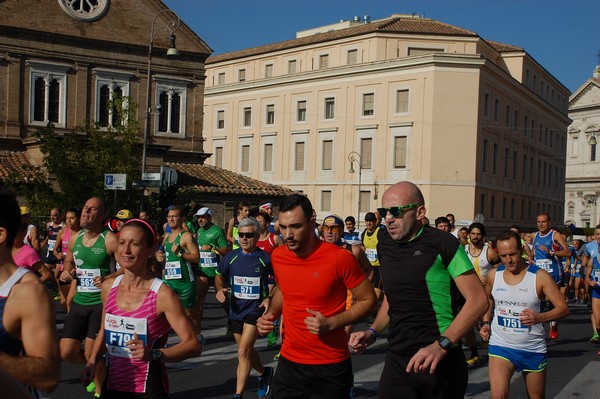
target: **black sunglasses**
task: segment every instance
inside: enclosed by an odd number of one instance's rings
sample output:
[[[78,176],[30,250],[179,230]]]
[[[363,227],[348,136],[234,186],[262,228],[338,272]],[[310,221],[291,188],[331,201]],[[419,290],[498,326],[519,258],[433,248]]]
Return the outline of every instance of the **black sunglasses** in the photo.
[[[247,232],[249,233],[243,232],[239,232],[238,235],[241,238],[252,238],[257,235],[256,234],[256,233]]]
[[[409,204],[402,206],[396,206],[388,208],[376,208],[380,216],[385,219],[389,211],[393,218],[400,218],[409,210],[417,208],[422,204]]]

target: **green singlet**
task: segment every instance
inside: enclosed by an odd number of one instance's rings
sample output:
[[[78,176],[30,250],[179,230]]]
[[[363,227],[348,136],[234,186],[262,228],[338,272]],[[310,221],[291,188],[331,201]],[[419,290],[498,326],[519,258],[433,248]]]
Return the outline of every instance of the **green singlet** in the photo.
[[[228,246],[226,237],[222,229],[213,224],[207,229],[200,227],[197,232],[197,238],[199,249],[204,245],[212,245],[213,249],[209,251],[204,251],[200,250],[200,262],[201,272],[208,277],[215,277],[219,259],[219,255],[216,251],[220,248],[226,247]]]
[[[76,267],[77,289],[76,293],[73,299],[75,303],[82,305],[93,305],[102,303],[101,296],[101,290],[93,284],[94,278],[98,276],[106,276],[110,274],[110,256],[107,251],[105,243],[107,230],[102,231],[95,243],[90,247],[83,246],[83,240],[84,230],[81,230],[76,239],[73,249],[73,256]]]

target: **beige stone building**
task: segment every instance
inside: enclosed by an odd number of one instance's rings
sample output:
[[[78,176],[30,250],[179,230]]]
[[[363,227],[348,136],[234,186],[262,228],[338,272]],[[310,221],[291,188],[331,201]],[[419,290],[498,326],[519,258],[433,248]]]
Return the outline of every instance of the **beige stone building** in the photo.
[[[592,75],[571,97],[569,101],[569,117],[573,120],[568,129],[566,167],[565,210],[564,218],[567,224],[573,224],[578,227],[594,227],[600,223],[600,211],[598,207],[598,198],[600,194],[600,153],[597,148],[600,137],[600,64],[594,70]]]
[[[116,118],[109,101],[118,95],[130,96],[139,107],[137,112],[143,136],[147,101],[149,45],[153,41],[150,94],[150,118],[147,171],[156,173],[165,161],[175,161],[202,163],[208,154],[204,153],[202,137],[202,110],[204,95],[204,62],[212,51],[182,20],[178,25],[173,13],[161,11],[169,8],[160,0],[101,0],[92,2],[20,0],[0,1],[0,130],[0,150],[23,151],[35,163],[40,164],[40,156],[31,133],[52,121],[59,133],[73,130],[83,132],[87,122],[97,122],[106,127],[114,125]],[[170,30],[174,30],[179,56],[167,58],[167,50],[170,46]]]
[[[320,218],[331,212],[363,218],[365,213],[379,206],[383,191],[394,182],[409,179],[420,186],[427,202],[430,219],[453,212],[457,220],[468,223],[481,212],[489,229],[496,232],[514,223],[534,228],[536,212],[547,211],[558,224],[563,219],[567,114],[568,90],[522,48],[484,39],[474,32],[433,20],[410,15],[394,15],[374,22],[347,21],[298,33],[295,39],[210,57],[207,61],[204,118],[205,150],[213,154],[206,163],[306,193],[315,205]],[[352,173],[349,159],[354,156],[361,164],[354,163]]]

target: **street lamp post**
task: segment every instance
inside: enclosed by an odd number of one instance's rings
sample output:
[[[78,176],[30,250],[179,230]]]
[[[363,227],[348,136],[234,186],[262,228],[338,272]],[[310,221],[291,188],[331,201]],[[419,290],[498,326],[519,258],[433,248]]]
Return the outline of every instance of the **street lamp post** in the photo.
[[[355,151],[351,151],[348,156],[348,160],[350,161],[350,166],[349,173],[356,173],[353,166],[355,161],[357,163],[359,168],[358,191],[358,201],[357,224],[357,230],[360,230],[360,220],[361,198],[361,191],[362,169],[362,164],[361,157],[359,153]]]
[[[167,51],[167,56],[176,56],[180,54],[175,46],[175,36],[174,32],[179,28],[180,19],[176,13],[169,9],[164,9],[157,13],[153,21],[151,28],[150,39],[148,51],[147,74],[147,87],[146,110],[144,133],[143,141],[142,164],[141,170],[142,176],[142,181],[146,170],[147,144],[148,138],[150,134],[150,120],[152,113],[151,99],[152,79],[151,71],[153,43],[155,36],[163,29],[167,30],[170,34],[170,43],[169,48]],[[156,23],[159,16],[166,13],[169,14],[169,21],[164,25],[155,30]],[[140,206],[141,211],[143,209],[144,197],[144,189],[142,186]]]

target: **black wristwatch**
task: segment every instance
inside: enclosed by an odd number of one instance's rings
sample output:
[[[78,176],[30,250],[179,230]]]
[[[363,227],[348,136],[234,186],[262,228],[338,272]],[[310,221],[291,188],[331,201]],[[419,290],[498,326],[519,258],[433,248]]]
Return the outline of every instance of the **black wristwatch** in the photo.
[[[453,344],[451,340],[448,338],[444,336],[442,336],[438,338],[437,341],[441,348],[447,351],[451,348]]]
[[[163,354],[163,352],[158,349],[153,349],[152,352],[152,361],[157,362],[162,358]]]

